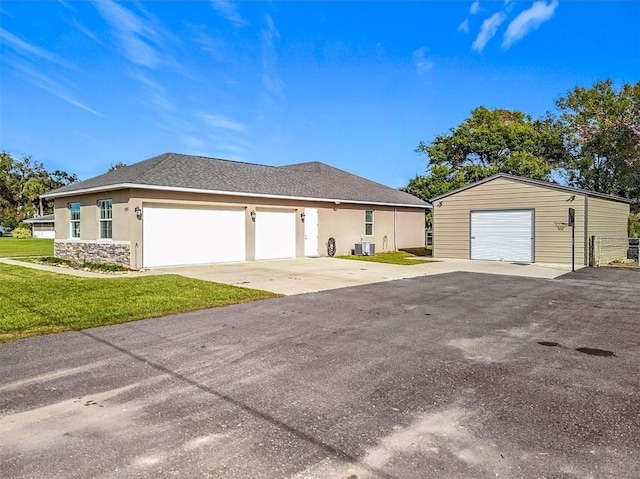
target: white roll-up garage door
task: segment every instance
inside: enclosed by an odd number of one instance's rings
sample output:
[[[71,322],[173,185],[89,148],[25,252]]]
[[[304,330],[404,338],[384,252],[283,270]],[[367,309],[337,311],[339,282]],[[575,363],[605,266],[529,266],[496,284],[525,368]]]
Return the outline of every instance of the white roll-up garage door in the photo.
[[[503,211],[471,211],[471,259],[486,260],[498,260],[529,263],[534,261],[534,210],[507,210]]]
[[[168,206],[143,206],[143,267],[153,267],[218,263],[225,262],[237,262],[245,260],[245,209],[217,209]]]
[[[294,258],[296,255],[296,216],[295,211],[277,211],[257,210],[255,222],[255,257],[257,260],[272,259]]]

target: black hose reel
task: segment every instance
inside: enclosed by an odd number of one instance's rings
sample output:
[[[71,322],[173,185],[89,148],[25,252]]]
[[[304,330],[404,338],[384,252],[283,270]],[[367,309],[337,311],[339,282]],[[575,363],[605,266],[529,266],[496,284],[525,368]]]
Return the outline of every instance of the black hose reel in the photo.
[[[332,257],[335,255],[336,251],[336,242],[335,238],[331,237],[328,239],[327,246],[327,252],[328,256]]]

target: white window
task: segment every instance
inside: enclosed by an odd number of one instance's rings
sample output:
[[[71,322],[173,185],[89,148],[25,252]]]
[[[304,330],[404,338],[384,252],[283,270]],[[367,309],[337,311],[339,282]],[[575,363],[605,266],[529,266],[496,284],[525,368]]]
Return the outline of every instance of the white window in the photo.
[[[98,201],[99,213],[99,239],[112,239],[112,199]]]
[[[373,236],[374,232],[374,212],[371,210],[366,210],[365,213],[365,236]]]
[[[69,203],[70,217],[70,237],[80,239],[80,202]]]

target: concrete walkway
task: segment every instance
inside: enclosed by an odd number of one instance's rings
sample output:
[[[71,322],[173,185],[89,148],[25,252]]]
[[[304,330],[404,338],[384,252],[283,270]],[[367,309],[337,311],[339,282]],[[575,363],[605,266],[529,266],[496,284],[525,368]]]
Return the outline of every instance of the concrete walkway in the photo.
[[[118,274],[102,273],[43,265],[4,258],[0,258],[0,262],[56,273],[88,278],[127,278],[163,274],[175,274],[196,279],[252,288],[290,295],[321,291],[401,279],[457,272],[468,272],[552,279],[562,275],[570,271],[570,265],[546,264],[516,264],[507,262],[442,259],[409,266],[322,257],[320,258],[302,258],[287,260],[257,261],[242,263],[172,267]]]

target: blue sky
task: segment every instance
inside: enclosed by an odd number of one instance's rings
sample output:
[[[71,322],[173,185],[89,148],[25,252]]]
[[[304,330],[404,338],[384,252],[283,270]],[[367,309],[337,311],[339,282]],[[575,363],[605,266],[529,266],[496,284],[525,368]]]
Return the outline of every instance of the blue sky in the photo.
[[[0,7],[0,148],[18,157],[28,153],[51,169],[62,169],[83,179],[105,172],[113,162],[130,164],[169,151],[277,165],[316,160],[397,188],[424,171],[427,159],[413,152],[420,140],[428,141],[464,120],[476,106],[517,109],[538,118],[553,109],[555,100],[576,86],[591,86],[595,80],[609,77],[617,84],[640,81],[640,1],[499,1],[320,2],[196,1],[173,2],[3,1]]]

